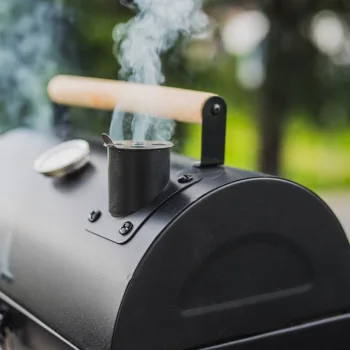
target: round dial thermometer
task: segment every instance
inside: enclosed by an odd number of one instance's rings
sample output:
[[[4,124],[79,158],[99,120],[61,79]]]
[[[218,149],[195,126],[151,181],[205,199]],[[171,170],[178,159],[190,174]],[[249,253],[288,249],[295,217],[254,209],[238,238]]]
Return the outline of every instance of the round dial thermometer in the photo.
[[[80,169],[86,165],[89,160],[90,150],[89,144],[83,140],[72,140],[70,141],[64,142],[46,151],[38,157],[34,164],[34,170],[46,176],[55,177],[63,177]]]

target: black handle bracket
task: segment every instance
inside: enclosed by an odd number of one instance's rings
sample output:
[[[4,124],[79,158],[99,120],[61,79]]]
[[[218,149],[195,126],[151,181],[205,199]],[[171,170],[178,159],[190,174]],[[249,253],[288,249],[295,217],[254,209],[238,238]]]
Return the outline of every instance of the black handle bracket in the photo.
[[[201,152],[201,158],[199,167],[207,167],[223,165],[225,161],[225,146],[226,130],[227,108],[224,99],[218,96],[213,96],[207,100],[203,108],[202,115],[202,129]]]

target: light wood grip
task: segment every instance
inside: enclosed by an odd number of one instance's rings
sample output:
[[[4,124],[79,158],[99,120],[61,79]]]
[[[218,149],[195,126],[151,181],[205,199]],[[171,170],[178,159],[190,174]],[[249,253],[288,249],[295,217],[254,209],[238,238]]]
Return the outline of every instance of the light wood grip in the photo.
[[[216,95],[211,93],[167,87],[139,84],[135,83],[102,79],[60,75],[53,78],[48,85],[48,93],[52,101],[60,104],[74,106],[105,110],[114,110],[116,106],[122,111],[132,113],[141,113],[146,115],[155,116],[172,119],[183,122],[192,123],[202,123],[202,110],[205,103],[209,98]]]

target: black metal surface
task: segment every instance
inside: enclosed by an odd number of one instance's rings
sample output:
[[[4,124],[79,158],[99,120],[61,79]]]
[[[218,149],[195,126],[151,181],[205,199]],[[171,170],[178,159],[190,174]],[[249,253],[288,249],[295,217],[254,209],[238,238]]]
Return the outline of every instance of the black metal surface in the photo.
[[[93,208],[98,208],[95,203],[100,197],[108,205],[107,161],[106,152],[98,153],[93,149],[91,156],[91,165],[83,172],[71,177],[60,179],[45,178],[33,170],[33,163],[37,156],[59,141],[35,132],[22,130],[6,134],[0,138],[0,157],[3,167],[0,173],[0,190],[2,197],[7,199],[0,201],[0,253],[3,257],[3,243],[12,234],[12,242],[9,248],[9,268],[14,277],[12,283],[0,280],[0,291],[27,310],[78,348],[102,350],[109,349],[118,308],[135,265],[140,257],[134,247],[128,245],[129,249],[122,249],[118,245],[86,232],[87,216]],[[18,144],[26,144],[26,157],[20,156]]]
[[[170,175],[170,147],[162,148],[154,148],[128,149],[117,147],[113,144],[107,146],[108,152],[108,172],[109,194],[109,212],[114,217],[122,217],[135,212],[142,208],[144,208],[157,198],[169,183]]]
[[[114,217],[109,215],[104,198],[96,199],[97,205],[102,208],[102,212],[107,213],[99,221],[92,224],[87,222],[85,227],[88,232],[97,235],[115,243],[122,244],[128,243],[134,237],[145,222],[159,207],[173,196],[177,194],[200,181],[201,179],[201,175],[199,171],[194,168],[185,168],[183,171],[187,172],[192,171],[192,181],[181,183],[176,180],[184,175],[179,176],[179,173],[173,171],[170,177],[170,181],[168,185],[150,204],[135,212],[121,217]],[[126,221],[130,221],[132,224],[132,229],[127,232],[121,233],[120,229]]]
[[[5,243],[10,236],[8,267],[14,281],[0,280],[0,298],[7,301],[61,338],[81,350],[134,349],[151,350],[177,350],[194,349],[253,336],[350,311],[350,255],[349,245],[340,224],[326,205],[314,194],[291,182],[247,171],[219,166],[194,168],[192,160],[172,154],[170,182],[176,190],[159,202],[151,205],[125,218],[112,218],[108,212],[108,164],[105,150],[92,149],[90,165],[83,171],[63,179],[46,178],[31,169],[35,158],[59,140],[25,130],[18,130],[0,137],[0,193],[5,200],[0,200],[0,257]],[[96,222],[90,223],[87,217],[96,208],[103,214]],[[124,236],[118,232],[127,221],[132,224],[132,231]],[[181,185],[177,180],[184,174],[193,175],[193,181]],[[17,144],[26,144],[26,157],[22,157],[23,151]],[[114,244],[119,240],[129,240],[127,244]],[[86,231],[93,227],[94,235]]]
[[[203,108],[202,117],[202,134],[201,157],[200,166],[204,167],[209,166],[215,166],[224,164],[225,158],[225,148],[226,126],[226,119],[227,109],[225,101],[221,97],[215,96],[207,100]]]
[[[16,130],[0,137],[0,157],[2,164],[0,175],[0,191],[4,200],[0,200],[0,250],[8,237],[12,237],[9,252],[9,268],[14,277],[13,282],[0,280],[0,291],[78,348],[93,350],[110,349],[116,317],[125,292],[137,266],[163,228],[187,206],[212,189],[225,183],[249,176],[258,176],[250,172],[223,168],[193,169],[193,175],[197,174],[206,180],[183,185],[177,183],[177,178],[182,174],[187,174],[192,167],[193,161],[176,155],[172,156],[171,176],[178,186],[189,186],[167,200],[143,223],[139,233],[126,245],[120,245],[85,231],[88,225],[99,225],[106,217],[113,219],[108,213],[108,202],[107,159],[105,149],[92,149],[90,165],[83,171],[63,179],[50,179],[34,172],[32,168],[34,160],[45,150],[60,141],[49,135],[42,135],[36,132],[27,130]],[[95,207],[102,211],[101,219],[92,224],[86,218]],[[120,224],[115,222],[106,226],[119,238],[124,238],[118,232]],[[22,152],[17,144],[26,144],[26,157],[22,157]],[[128,218],[135,226],[137,222]]]
[[[269,333],[216,346],[208,347],[201,350],[273,350],[271,349],[281,350],[348,350],[350,339],[350,314],[338,316],[331,318],[327,318],[310,323],[284,329]]]
[[[348,241],[337,219],[320,199],[305,189],[288,181],[272,178],[258,178],[238,181],[209,192],[162,229],[162,233],[141,262],[130,283],[119,312],[114,339],[114,349],[165,349],[170,350],[191,349],[232,339],[243,338],[324,317],[350,311],[350,251]],[[139,234],[144,234],[153,227],[151,217],[145,231]],[[160,209],[154,216],[167,214]],[[168,206],[177,206],[170,201]]]

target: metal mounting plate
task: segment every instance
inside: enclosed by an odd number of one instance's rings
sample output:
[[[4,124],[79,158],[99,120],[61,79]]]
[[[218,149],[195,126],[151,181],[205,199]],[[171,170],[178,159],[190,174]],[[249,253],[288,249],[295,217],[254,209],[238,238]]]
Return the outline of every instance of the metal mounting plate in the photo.
[[[201,175],[193,169],[177,173],[172,173],[170,177],[170,182],[166,188],[149,206],[127,216],[117,218],[111,216],[108,210],[107,202],[95,207],[99,208],[102,214],[98,221],[92,222],[87,221],[86,231],[90,233],[94,234],[118,244],[124,244],[130,241],[135,236],[139,229],[152,214],[155,211],[165,202],[171,197],[198,182],[201,180]],[[125,235],[120,234],[119,231],[125,222],[129,222],[132,223],[132,229],[129,234]],[[183,178],[184,175],[189,175],[193,178],[188,182],[183,182],[178,180]],[[90,215],[87,212],[87,217]]]

